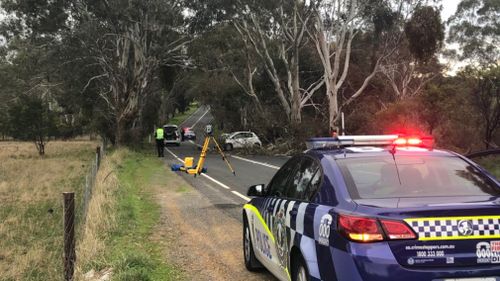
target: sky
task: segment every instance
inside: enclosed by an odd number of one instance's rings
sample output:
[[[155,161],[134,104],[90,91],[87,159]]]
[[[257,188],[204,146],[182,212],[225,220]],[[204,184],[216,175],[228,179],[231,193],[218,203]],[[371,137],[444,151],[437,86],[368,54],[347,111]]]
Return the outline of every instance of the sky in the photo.
[[[444,0],[442,1],[443,9],[441,12],[441,16],[443,21],[446,21],[451,15],[455,13],[457,6],[460,1],[458,0]]]

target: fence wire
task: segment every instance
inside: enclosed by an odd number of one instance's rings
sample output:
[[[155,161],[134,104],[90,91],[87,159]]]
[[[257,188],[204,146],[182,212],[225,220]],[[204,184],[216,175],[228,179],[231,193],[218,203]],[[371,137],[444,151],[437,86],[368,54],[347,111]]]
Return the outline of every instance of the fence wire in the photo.
[[[82,225],[85,225],[88,209],[89,204],[92,197],[93,190],[96,183],[96,179],[99,168],[103,158],[104,158],[106,151],[106,146],[107,144],[105,140],[103,140],[100,146],[96,150],[95,157],[87,174],[85,177],[85,179],[83,198]]]

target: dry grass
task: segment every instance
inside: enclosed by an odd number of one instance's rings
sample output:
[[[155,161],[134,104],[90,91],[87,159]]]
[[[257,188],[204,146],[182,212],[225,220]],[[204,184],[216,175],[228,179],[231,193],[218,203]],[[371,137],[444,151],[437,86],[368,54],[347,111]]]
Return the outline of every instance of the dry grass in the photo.
[[[83,179],[89,168],[97,143],[88,141],[55,141],[49,143],[46,148],[46,157],[40,158],[33,143],[17,142],[0,142],[0,280],[62,280],[62,191],[76,191],[78,209],[81,205],[81,199]]]
[[[103,256],[106,245],[106,242],[111,232],[116,225],[116,218],[115,213],[117,201],[116,192],[119,186],[117,175],[117,170],[119,163],[121,163],[126,154],[125,150],[117,150],[108,157],[104,159],[102,163],[96,179],[96,184],[93,191],[92,198],[89,204],[86,224],[83,226],[81,239],[77,243],[77,262],[75,276],[75,280],[83,280],[83,274],[96,265],[104,264]]]

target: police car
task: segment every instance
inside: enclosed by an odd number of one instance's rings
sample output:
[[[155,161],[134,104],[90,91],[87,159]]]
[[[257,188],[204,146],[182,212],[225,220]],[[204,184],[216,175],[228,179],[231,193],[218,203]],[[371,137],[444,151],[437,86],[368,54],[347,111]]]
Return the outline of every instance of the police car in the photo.
[[[281,167],[268,185],[256,185],[249,188],[248,194],[253,199],[243,207],[243,247],[245,266],[252,271],[265,267],[280,280],[306,281],[327,280],[356,281],[388,281],[393,280],[418,281],[500,281],[500,183],[484,169],[462,156],[452,152],[432,148],[432,139],[391,135],[375,136],[346,136],[312,139],[308,144],[309,150],[291,159]]]

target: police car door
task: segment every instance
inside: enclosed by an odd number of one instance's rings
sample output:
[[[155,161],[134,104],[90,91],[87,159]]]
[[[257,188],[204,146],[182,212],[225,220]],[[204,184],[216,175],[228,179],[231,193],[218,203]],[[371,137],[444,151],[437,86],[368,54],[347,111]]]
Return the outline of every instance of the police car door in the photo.
[[[297,169],[300,165],[301,157],[294,157],[287,162],[277,173],[271,181],[268,188],[269,192],[269,196],[264,205],[264,210],[261,210],[272,236],[270,247],[271,259],[263,257],[264,259],[269,270],[281,280],[289,280],[287,272],[288,268],[287,261],[287,257],[288,251],[283,247],[288,244],[286,237],[285,208],[291,202],[285,198],[290,185],[291,179]]]
[[[314,233],[313,229],[314,213],[314,209],[309,202],[311,194],[310,184],[320,165],[312,158],[308,156],[302,156],[297,159],[297,167],[291,175],[284,194],[281,200],[276,201],[273,211],[271,230],[275,239],[275,243],[278,265],[284,280],[290,278],[290,251],[297,232],[302,236],[307,235],[311,236],[309,240],[314,247]]]

